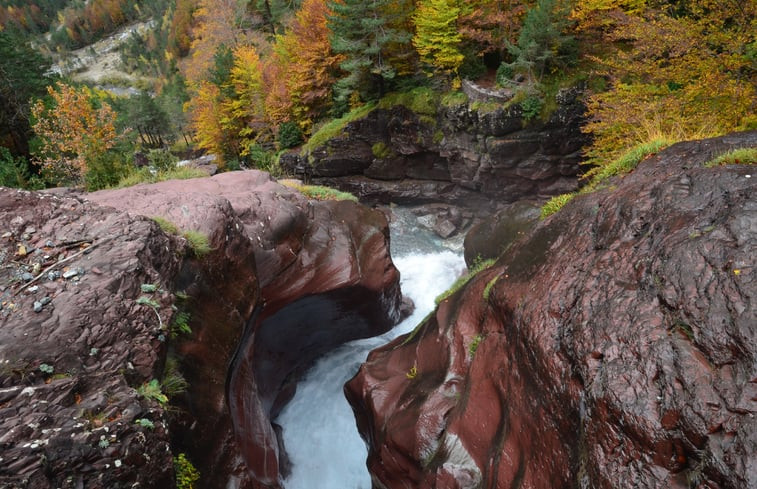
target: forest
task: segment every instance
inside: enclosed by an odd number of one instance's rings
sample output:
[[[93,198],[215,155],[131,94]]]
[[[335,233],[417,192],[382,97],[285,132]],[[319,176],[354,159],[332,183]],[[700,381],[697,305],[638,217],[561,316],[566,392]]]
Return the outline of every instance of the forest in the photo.
[[[640,144],[671,142],[757,128],[757,2],[746,0],[305,0],[93,0],[89,1],[1,0],[0,5],[0,185],[30,188],[74,184],[91,190],[158,178],[189,176],[171,167],[178,156],[200,151],[216,154],[223,170],[251,166],[275,172],[279,152],[299,146],[335,121],[359,117],[384,98],[405,94],[427,98],[437,104],[459,99],[462,78],[490,87],[508,88],[534,124],[550,115],[558,88],[578,85],[585,87],[588,123],[583,129],[593,137],[585,159],[596,171]],[[140,89],[130,96],[117,95],[95,82],[75,79],[75,73],[56,74],[49,68],[59,59],[136,22],[152,20],[148,32],[132,32],[118,48],[122,78],[109,81]],[[133,167],[134,152],[147,153],[153,172]]]

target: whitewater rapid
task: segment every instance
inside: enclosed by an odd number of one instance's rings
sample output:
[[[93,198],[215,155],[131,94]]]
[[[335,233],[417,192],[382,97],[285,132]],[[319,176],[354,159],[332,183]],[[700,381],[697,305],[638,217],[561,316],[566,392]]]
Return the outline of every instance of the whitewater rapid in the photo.
[[[434,299],[448,288],[466,270],[461,252],[448,250],[440,243],[414,228],[392,228],[394,264],[400,270],[402,292],[414,301],[416,307],[413,314],[389,332],[380,336],[348,343],[319,360],[300,382],[295,396],[275,421],[282,426],[284,443],[292,465],[292,473],[285,481],[285,489],[371,489],[371,481],[366,467],[367,447],[357,431],[353,413],[343,394],[343,386],[356,372],[370,351],[413,329],[435,307]]]

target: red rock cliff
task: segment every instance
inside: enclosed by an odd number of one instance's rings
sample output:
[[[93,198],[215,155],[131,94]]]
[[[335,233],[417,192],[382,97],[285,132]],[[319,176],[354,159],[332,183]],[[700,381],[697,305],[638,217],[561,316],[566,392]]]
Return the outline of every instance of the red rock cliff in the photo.
[[[298,376],[318,355],[347,340],[382,333],[399,319],[399,275],[388,254],[388,226],[384,215],[351,202],[312,202],[261,172],[251,171],[78,195],[58,189],[55,195],[0,189],[0,390],[0,487],[174,487],[172,453],[186,452],[203,475],[197,487],[242,488],[278,487],[280,446],[270,420],[291,395]],[[172,399],[173,415],[152,397],[136,392],[146,381],[161,379],[167,355],[177,360],[190,388]],[[191,312],[191,334],[172,338],[168,331],[177,305]],[[211,250],[204,256],[182,234],[191,229],[207,236]],[[176,226],[162,230],[152,218],[157,216]]]
[[[757,207],[754,200],[757,178],[753,166],[702,168],[704,161],[735,146],[757,146],[757,132],[710,140],[681,143],[641,163],[635,172],[612,183],[612,187],[579,197],[512,246],[504,256],[440,305],[434,314],[412,335],[374,351],[345,389],[369,448],[368,464],[376,488],[667,488],[671,487],[734,488],[757,487],[757,318],[754,301],[757,296]]]

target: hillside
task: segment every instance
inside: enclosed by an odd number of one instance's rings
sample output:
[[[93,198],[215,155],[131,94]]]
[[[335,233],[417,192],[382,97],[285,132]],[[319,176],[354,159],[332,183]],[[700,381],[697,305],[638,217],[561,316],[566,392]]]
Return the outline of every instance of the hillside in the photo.
[[[550,117],[558,89],[579,84],[586,86],[587,122],[584,129],[594,140],[585,152],[590,162],[601,166],[638,143],[662,138],[669,142],[754,128],[757,72],[756,5],[748,1],[735,10],[723,2],[551,0],[504,2],[481,0],[473,2],[384,0],[367,5],[356,1],[307,0],[302,2],[177,0],[68,2],[64,8],[53,2],[4,0],[0,6],[6,82],[2,96],[7,112],[0,121],[0,142],[15,158],[3,153],[3,182],[7,185],[49,185],[82,182],[87,172],[106,172],[94,179],[110,186],[129,173],[123,167],[139,147],[178,142],[173,151],[190,147],[214,153],[233,170],[239,163],[275,171],[278,151],[301,144],[333,118],[364,108],[390,94],[424,86],[446,97],[458,97],[461,79],[481,79],[510,91],[515,97],[501,105],[521,103],[527,120]],[[107,150],[108,169],[97,168],[103,150],[93,150],[88,163],[63,180],[56,172],[45,172],[44,135],[32,131],[29,98],[45,97],[44,86],[57,83],[39,67],[19,73],[13,62],[28,54],[23,41],[28,40],[40,51],[65,60],[74,49],[81,55],[102,53],[95,43],[138,21],[145,28],[129,35],[117,52],[107,53],[111,77],[84,72],[70,75],[73,79],[147,90],[155,96],[153,104],[146,97],[127,99],[95,91],[85,94],[93,106],[111,105],[119,144]],[[87,150],[69,145],[62,148],[66,154]]]

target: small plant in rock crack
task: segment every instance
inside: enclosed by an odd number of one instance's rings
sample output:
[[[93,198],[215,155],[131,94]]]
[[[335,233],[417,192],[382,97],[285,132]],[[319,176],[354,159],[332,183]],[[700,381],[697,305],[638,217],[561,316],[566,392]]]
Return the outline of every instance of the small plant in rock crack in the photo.
[[[52,375],[54,372],[54,366],[45,363],[41,363],[38,368],[42,373],[48,375]]]
[[[143,384],[137,389],[137,393],[142,397],[146,399],[151,399],[156,401],[162,405],[168,402],[168,397],[162,392],[160,384],[157,379],[152,379],[152,380]]]
[[[146,428],[151,430],[155,428],[155,427],[154,423],[150,420],[145,418],[140,418],[135,421],[135,424],[139,425],[141,427]]]
[[[154,299],[147,295],[141,295],[135,302],[140,305],[145,305],[151,307],[155,313],[157,317],[159,322],[159,326],[160,330],[164,329],[163,323],[159,311],[160,304]],[[160,291],[157,285],[153,284],[146,283],[141,285],[140,289],[143,294],[152,294]]]
[[[410,369],[406,374],[406,376],[408,379],[412,379],[416,378],[418,374],[418,370],[416,365],[413,365]]]

